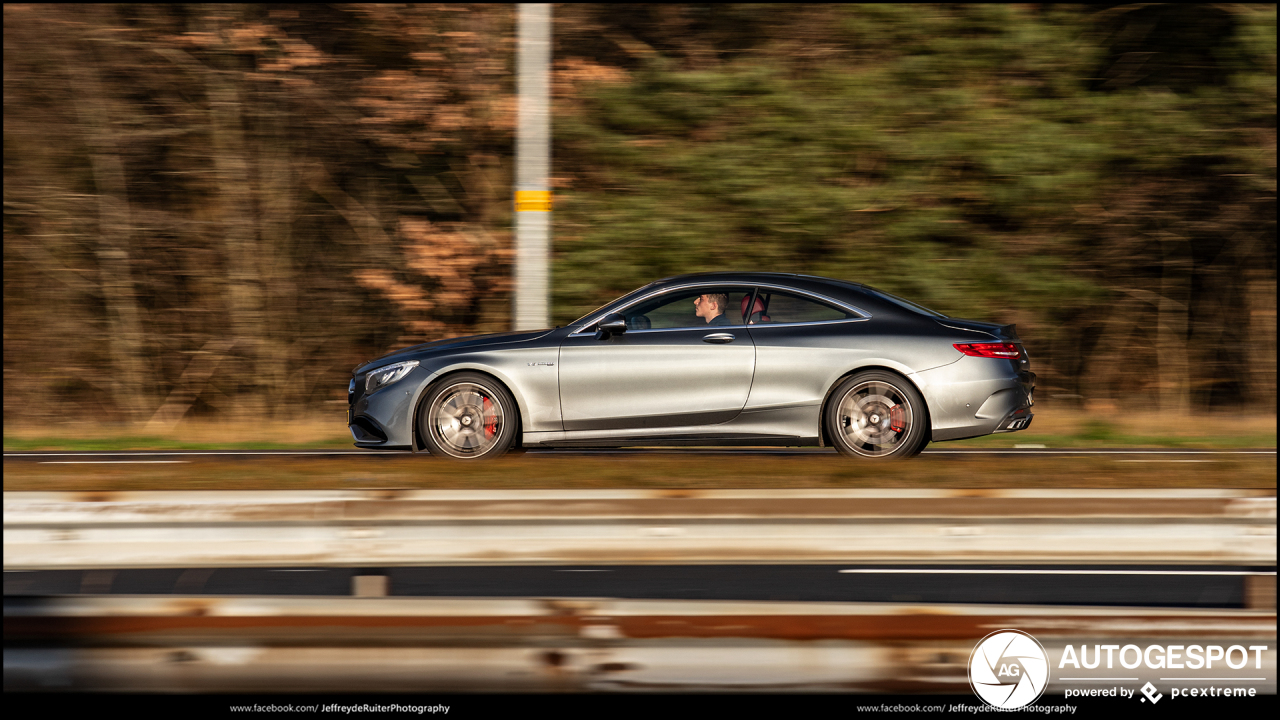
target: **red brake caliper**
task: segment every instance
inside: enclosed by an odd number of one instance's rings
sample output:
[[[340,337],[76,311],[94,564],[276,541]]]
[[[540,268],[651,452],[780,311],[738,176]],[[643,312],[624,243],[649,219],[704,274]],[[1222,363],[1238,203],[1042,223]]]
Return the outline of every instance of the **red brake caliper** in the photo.
[[[486,439],[490,439],[497,435],[497,426],[498,418],[492,412],[492,402],[486,397],[482,399],[482,408],[485,419],[484,422],[484,427]]]
[[[904,423],[905,419],[901,404],[890,407],[890,429],[895,432],[902,432],[904,429]]]

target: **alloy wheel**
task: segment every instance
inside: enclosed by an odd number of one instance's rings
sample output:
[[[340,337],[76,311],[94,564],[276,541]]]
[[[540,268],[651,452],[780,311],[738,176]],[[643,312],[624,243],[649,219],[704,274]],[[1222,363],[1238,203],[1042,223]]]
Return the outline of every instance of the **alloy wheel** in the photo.
[[[879,458],[899,454],[910,454],[904,450],[913,440],[912,431],[917,420],[912,403],[906,392],[891,383],[880,380],[867,380],[856,384],[843,395],[837,405],[838,430],[846,447],[855,454],[866,457]]]
[[[493,451],[503,434],[507,420],[503,401],[492,391],[477,383],[464,382],[451,385],[438,395],[429,411],[431,434],[436,446],[448,455],[459,458],[471,458],[486,455]]]

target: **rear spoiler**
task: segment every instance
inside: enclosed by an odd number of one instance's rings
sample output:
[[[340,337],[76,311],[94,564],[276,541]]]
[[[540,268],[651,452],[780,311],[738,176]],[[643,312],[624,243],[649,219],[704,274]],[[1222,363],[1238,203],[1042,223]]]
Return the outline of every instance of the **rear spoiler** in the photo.
[[[1015,324],[1001,325],[992,323],[951,318],[935,319],[935,322],[942,326],[950,329],[987,334],[998,340],[1013,342],[1020,342]]]

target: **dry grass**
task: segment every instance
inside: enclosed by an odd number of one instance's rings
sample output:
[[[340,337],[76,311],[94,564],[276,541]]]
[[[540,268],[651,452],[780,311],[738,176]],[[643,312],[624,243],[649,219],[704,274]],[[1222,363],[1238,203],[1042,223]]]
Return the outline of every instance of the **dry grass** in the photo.
[[[1006,487],[1223,487],[1276,488],[1275,455],[1135,463],[1131,457],[993,458],[926,457],[894,464],[855,462],[832,453],[782,456],[643,453],[633,455],[508,456],[483,464],[456,463],[424,455],[410,456],[396,454],[337,458],[255,458],[214,460],[195,458],[184,464],[142,465],[43,465],[31,462],[5,461],[5,491],[56,490],[74,491],[217,489],[464,488],[487,489],[549,488]],[[1275,447],[1275,415],[1212,414],[1199,417],[1173,417],[1149,411],[1122,415],[1113,411],[1037,407],[1036,423],[1028,431],[941,445],[950,448],[1040,443],[1053,447],[1145,445],[1196,447]],[[6,430],[5,448],[117,449],[245,447],[351,447],[344,421],[335,411],[332,418],[316,416],[285,422],[242,423],[186,421],[163,433],[144,433],[126,428],[87,424]]]
[[[1162,436],[1188,438],[1201,437],[1223,437],[1267,435],[1276,436],[1277,416],[1273,414],[1227,412],[1217,411],[1186,415],[1147,410],[1123,412],[1112,406],[1101,406],[1088,411],[1068,408],[1041,407],[1038,402],[1033,427],[1039,433],[1059,435],[1077,435],[1087,430],[1090,424],[1101,422],[1111,426],[1120,434],[1140,436]]]
[[[1276,414],[1213,412],[1189,415],[1175,415],[1145,410],[1123,413],[1113,407],[1096,407],[1088,410],[1037,405],[1033,426],[1025,431],[949,443],[947,447],[1010,447],[1020,444],[1041,444],[1051,447],[1200,447],[1205,448],[1276,447]],[[254,448],[351,448],[351,439],[345,424],[345,404],[335,405],[331,415],[313,415],[296,419],[246,422],[187,420],[165,430],[87,422],[37,426],[5,427],[4,444],[5,450],[84,450]]]
[[[312,415],[290,420],[237,421],[217,420],[186,420],[166,429],[149,428],[142,425],[113,425],[101,423],[81,422],[52,425],[28,425],[4,428],[4,446],[6,450],[18,448],[26,450],[49,449],[128,449],[231,448],[257,447],[266,448],[315,447],[320,448],[351,447],[351,437],[346,425],[346,407],[345,402],[329,416]]]
[[[1022,432],[987,436],[953,443],[947,447],[1010,447],[1020,444],[1043,444],[1049,447],[1136,447],[1271,448],[1276,446],[1277,417],[1274,413],[1206,411],[1202,413],[1182,414],[1145,410],[1122,412],[1113,406],[1096,406],[1085,410],[1059,406],[1036,405],[1033,426]]]
[[[1050,458],[925,456],[911,461],[885,464],[854,461],[832,453],[785,456],[659,453],[627,455],[516,455],[484,463],[464,463],[420,455],[384,455],[345,457],[259,457],[215,460],[196,458],[185,464],[141,465],[60,465],[5,461],[5,491],[221,490],[268,490],[403,488],[425,489],[620,488],[854,488],[858,487],[981,488],[1050,488],[1073,487],[1150,488],[1194,487],[1275,489],[1277,463],[1275,455],[1133,460],[1132,456],[1078,456]]]

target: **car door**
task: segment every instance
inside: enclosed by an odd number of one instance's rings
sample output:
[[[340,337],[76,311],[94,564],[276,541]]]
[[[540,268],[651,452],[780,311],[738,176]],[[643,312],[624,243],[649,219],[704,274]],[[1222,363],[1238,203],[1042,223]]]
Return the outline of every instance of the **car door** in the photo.
[[[627,320],[628,331],[602,340],[591,327],[569,335],[560,348],[559,371],[562,416],[565,431],[634,429],[641,430],[666,427],[712,425],[729,421],[740,413],[749,394],[755,366],[755,348],[743,322],[742,304],[752,296],[750,287],[701,285],[673,290],[641,300],[620,312]],[[722,314],[711,319],[699,315],[698,303],[707,304],[706,296],[718,296],[725,306]]]
[[[797,291],[761,286],[757,294],[748,327],[757,351],[757,365],[748,407],[751,411],[820,405],[833,381],[848,368],[873,352],[875,339],[868,336],[869,325],[865,317],[833,302]]]

